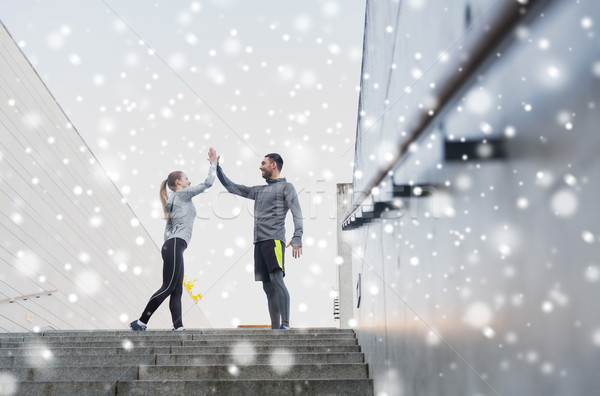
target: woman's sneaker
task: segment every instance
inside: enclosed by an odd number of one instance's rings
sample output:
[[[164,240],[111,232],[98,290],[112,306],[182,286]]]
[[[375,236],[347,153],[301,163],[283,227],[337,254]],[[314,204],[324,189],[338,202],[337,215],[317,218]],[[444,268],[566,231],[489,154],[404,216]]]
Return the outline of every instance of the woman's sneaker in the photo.
[[[173,328],[172,331],[185,331],[185,328],[184,327],[181,327],[177,328]]]
[[[146,325],[140,324],[139,325],[138,320],[135,320],[129,324],[129,328],[134,331],[145,331],[147,327]]]

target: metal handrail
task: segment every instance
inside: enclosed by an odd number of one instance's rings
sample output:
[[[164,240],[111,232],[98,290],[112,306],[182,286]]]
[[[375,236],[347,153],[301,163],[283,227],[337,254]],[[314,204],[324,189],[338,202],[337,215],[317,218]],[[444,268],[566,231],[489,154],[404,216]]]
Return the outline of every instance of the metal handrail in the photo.
[[[354,213],[371,194],[372,190],[379,185],[398,163],[412,144],[416,142],[440,116],[447,110],[452,99],[466,87],[468,82],[479,68],[483,66],[485,62],[494,57],[499,47],[508,42],[514,37],[514,29],[518,24],[536,16],[539,9],[546,6],[554,0],[528,0],[526,6],[515,0],[498,1],[492,8],[500,8],[492,10],[477,23],[486,27],[480,38],[466,43],[462,47],[464,52],[470,55],[464,58],[455,57],[445,65],[445,73],[442,73],[441,83],[436,84],[437,90],[433,90],[433,94],[438,100],[437,109],[430,115],[430,109],[417,110],[414,114],[415,121],[407,138],[402,141],[392,159],[373,177],[359,197],[354,203],[342,221],[342,224],[346,224]],[[468,35],[466,40],[470,39],[472,35]]]
[[[45,291],[37,293],[25,295],[20,296],[6,299],[0,300],[0,304],[3,303],[13,303],[19,300],[25,300],[33,298],[39,298],[42,296],[49,296],[58,291],[56,290],[52,290],[48,291]]]

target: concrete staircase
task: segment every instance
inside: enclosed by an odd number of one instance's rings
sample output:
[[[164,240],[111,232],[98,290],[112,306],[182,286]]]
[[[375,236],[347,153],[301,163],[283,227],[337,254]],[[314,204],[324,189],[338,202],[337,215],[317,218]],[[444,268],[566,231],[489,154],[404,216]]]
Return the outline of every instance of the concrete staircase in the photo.
[[[316,328],[292,330],[232,329],[188,330],[184,332],[160,331],[133,332],[129,331],[55,331],[40,333],[0,333],[0,394],[31,395],[359,395],[373,395],[373,388],[364,359],[353,330],[323,329]]]

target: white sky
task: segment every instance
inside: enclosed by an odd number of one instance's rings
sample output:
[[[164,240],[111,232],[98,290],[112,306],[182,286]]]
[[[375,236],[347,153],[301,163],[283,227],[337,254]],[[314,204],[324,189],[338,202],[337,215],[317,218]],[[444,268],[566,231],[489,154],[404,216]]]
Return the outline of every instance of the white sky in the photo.
[[[336,286],[336,254],[335,183],[351,182],[358,101],[364,21],[364,0],[262,1],[224,0],[150,2],[146,1],[0,0],[0,17],[98,159],[119,188],[158,247],[162,245],[164,224],[158,199],[158,185],[173,170],[184,170],[194,185],[204,180],[208,167],[206,152],[211,145],[221,154],[224,170],[234,182],[249,185],[264,184],[257,167],[265,153],[279,152],[285,160],[283,174],[298,189],[305,219],[304,256],[296,261],[286,254],[287,283],[292,299],[291,326],[334,326],[330,293]],[[198,215],[191,243],[184,256],[187,278],[196,278],[205,297],[199,305],[215,327],[270,323],[262,284],[253,281],[252,202],[226,194],[217,180],[210,192],[195,199]],[[290,239],[293,227],[290,216],[287,235]],[[133,317],[144,307],[131,307]],[[147,266],[162,266],[158,261]]]

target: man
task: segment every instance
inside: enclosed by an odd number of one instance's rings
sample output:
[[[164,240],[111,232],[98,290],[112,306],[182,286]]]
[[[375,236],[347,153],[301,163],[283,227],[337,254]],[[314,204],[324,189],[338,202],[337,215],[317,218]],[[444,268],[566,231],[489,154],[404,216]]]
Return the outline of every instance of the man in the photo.
[[[284,258],[284,251],[282,246],[288,247],[292,246],[292,254],[294,258],[299,258],[302,253],[302,242],[303,226],[302,213],[294,186],[279,175],[283,166],[283,158],[278,154],[272,153],[266,155],[261,163],[260,170],[267,184],[259,186],[250,187],[234,183],[226,177],[221,167],[217,165],[217,176],[224,187],[231,193],[254,200],[254,248],[255,281],[262,281],[264,290],[267,296],[272,329],[289,329],[290,296],[283,280],[285,275]],[[291,210],[294,224],[294,233],[290,242],[285,246],[285,220],[288,210]]]

